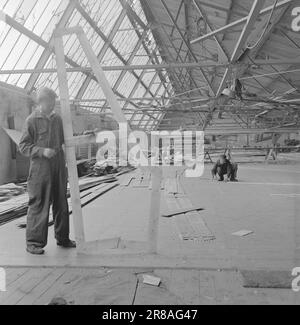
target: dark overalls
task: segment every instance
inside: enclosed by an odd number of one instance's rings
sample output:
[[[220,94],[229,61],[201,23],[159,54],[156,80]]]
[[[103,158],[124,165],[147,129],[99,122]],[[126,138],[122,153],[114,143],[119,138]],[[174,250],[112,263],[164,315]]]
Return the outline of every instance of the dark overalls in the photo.
[[[211,172],[214,177],[217,173],[218,174],[221,181],[225,180],[224,179],[224,175],[228,175],[227,176],[229,180],[233,181],[236,179],[238,166],[237,165],[236,163],[232,163],[227,159],[223,162],[225,163],[221,163],[219,159],[214,165]]]
[[[30,158],[30,168],[28,180],[29,205],[28,209],[27,220],[26,237],[27,245],[34,245],[42,248],[46,246],[48,235],[48,226],[50,205],[52,204],[54,225],[55,227],[55,237],[58,241],[62,242],[69,239],[69,215],[67,199],[67,174],[64,154],[62,147],[64,141],[62,121],[60,116],[54,113],[49,118],[37,110],[27,118],[26,123],[19,147],[22,154]],[[51,160],[43,157],[43,148],[50,148],[56,150],[56,154]]]

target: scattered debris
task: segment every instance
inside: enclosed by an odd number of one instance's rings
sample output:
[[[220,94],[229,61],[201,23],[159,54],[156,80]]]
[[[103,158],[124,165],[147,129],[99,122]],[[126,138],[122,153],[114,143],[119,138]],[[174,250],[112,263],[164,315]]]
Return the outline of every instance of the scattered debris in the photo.
[[[161,282],[161,279],[157,277],[150,275],[144,274],[143,277],[143,283],[146,284],[154,286],[159,286]]]
[[[242,230],[232,233],[232,235],[242,237],[246,236],[255,232],[252,231],[250,230]]]
[[[24,193],[25,191],[24,187],[20,186],[17,185],[13,183],[8,183],[10,184],[1,185],[0,188],[0,195],[1,201],[8,200],[12,197],[15,196],[17,196]]]

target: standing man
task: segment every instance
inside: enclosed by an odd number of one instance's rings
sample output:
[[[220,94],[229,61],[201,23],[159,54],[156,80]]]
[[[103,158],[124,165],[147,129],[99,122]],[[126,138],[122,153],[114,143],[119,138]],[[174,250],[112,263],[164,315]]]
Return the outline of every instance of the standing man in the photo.
[[[227,159],[226,155],[221,155],[219,159],[214,165],[211,171],[213,180],[217,174],[219,177],[219,181],[224,181],[224,175],[226,175],[226,181],[236,181],[238,166],[237,164]]]
[[[54,91],[48,88],[42,88],[37,95],[37,109],[27,118],[23,134],[19,145],[21,153],[30,158],[30,168],[28,180],[29,205],[28,209],[26,235],[27,251],[32,254],[40,255],[44,253],[44,248],[47,244],[49,214],[50,206],[52,203],[54,225],[55,229],[55,237],[57,241],[57,245],[67,248],[72,248],[76,247],[75,242],[69,239],[69,215],[67,199],[67,174],[64,153],[62,146],[64,144],[63,127],[61,117],[54,112],[57,95]]]

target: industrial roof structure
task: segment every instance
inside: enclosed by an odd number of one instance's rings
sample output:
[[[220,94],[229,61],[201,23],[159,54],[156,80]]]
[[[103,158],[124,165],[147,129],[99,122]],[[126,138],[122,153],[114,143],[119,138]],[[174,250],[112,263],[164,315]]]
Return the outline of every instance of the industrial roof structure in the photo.
[[[27,0],[0,0],[0,82],[10,84],[23,89],[29,94],[39,87],[49,86],[59,93],[53,40],[53,31],[58,27],[82,26],[106,74],[108,80],[119,101],[124,112],[132,127],[148,130],[159,129],[211,129],[300,127],[300,33],[291,29],[292,11],[299,1],[285,0],[219,0],[215,1],[199,0],[54,0],[47,1]],[[73,102],[83,108],[96,113],[110,114],[110,108],[102,91],[90,69],[89,64],[75,36],[71,35],[64,38],[70,95]]]

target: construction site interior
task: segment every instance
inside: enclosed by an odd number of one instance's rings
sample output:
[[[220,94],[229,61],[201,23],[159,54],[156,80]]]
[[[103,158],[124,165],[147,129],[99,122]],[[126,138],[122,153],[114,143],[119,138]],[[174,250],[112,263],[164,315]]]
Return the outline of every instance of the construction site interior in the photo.
[[[0,269],[6,272],[6,291],[0,291],[0,305],[45,305],[56,299],[72,305],[175,305],[300,304],[299,286],[293,287],[293,281],[298,274],[292,272],[300,263],[300,1],[284,0],[161,0],[0,0]],[[70,218],[70,237],[76,241],[78,248],[71,250],[57,246],[54,236],[54,221],[50,210],[48,242],[43,256],[27,254],[25,237],[29,196],[27,182],[31,160],[18,150],[26,119],[37,107],[37,92],[45,86],[58,94],[55,110],[62,118],[69,180],[67,192]],[[120,135],[122,125],[137,136],[144,133],[151,146],[141,148],[141,141],[136,147],[137,156],[130,160],[127,154],[122,165],[102,157],[104,139],[100,144],[99,133]],[[235,181],[212,181],[212,168],[222,154],[238,167]],[[191,150],[192,165],[181,164],[188,146]],[[145,166],[139,162],[143,158],[154,163]],[[114,159],[122,156],[119,145]],[[189,135],[189,142],[182,141],[184,134]],[[203,167],[199,175],[195,172],[198,165]]]

